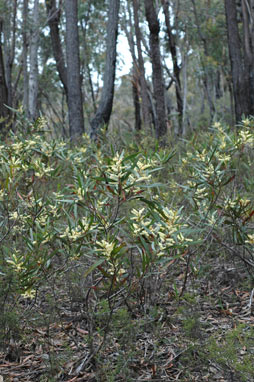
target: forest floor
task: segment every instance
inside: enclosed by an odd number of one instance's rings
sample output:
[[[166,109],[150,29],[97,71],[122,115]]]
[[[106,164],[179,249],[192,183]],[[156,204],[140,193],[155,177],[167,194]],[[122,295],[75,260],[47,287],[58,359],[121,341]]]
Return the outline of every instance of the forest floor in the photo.
[[[179,260],[167,267],[158,269],[143,281],[129,287],[118,290],[107,305],[96,300],[96,292],[83,296],[81,271],[76,274],[65,274],[61,281],[49,280],[47,287],[42,288],[35,300],[20,299],[14,303],[18,316],[17,331],[10,340],[5,352],[0,353],[0,380],[5,382],[56,381],[76,382],[81,381],[183,381],[209,381],[228,382],[253,381],[254,371],[252,356],[254,352],[254,318],[251,294],[252,290],[246,270],[232,261],[215,258],[206,260],[206,269],[202,276],[195,274],[195,270],[187,266],[188,260]],[[88,312],[85,305],[94,307]]]

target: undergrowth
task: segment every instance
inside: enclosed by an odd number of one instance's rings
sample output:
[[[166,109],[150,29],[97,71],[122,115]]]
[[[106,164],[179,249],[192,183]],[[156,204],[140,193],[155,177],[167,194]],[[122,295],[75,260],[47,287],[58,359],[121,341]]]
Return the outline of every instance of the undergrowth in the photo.
[[[0,340],[2,349],[10,355],[9,348],[16,342],[28,341],[24,334],[43,326],[49,331],[54,322],[65,327],[66,321],[82,323],[85,336],[86,356],[74,357],[72,369],[74,375],[93,369],[97,380],[135,380],[140,360],[156,376],[162,342],[161,333],[168,324],[172,327],[180,322],[186,341],[186,353],[190,351],[193,357],[205,358],[230,372],[236,372],[244,382],[253,375],[246,349],[251,339],[245,327],[241,325],[234,330],[228,330],[219,345],[215,335],[199,336],[206,328],[197,311],[201,293],[197,286],[210,283],[222,275],[224,284],[241,279],[241,272],[248,276],[247,286],[252,289],[254,235],[253,230],[253,204],[254,172],[253,165],[254,121],[246,118],[236,130],[217,122],[201,136],[197,132],[187,141],[179,142],[174,149],[155,147],[131,141],[124,149],[108,142],[98,147],[85,135],[76,147],[65,141],[47,139],[44,120],[40,119],[29,133],[9,136],[0,148],[0,261],[1,265],[0,282],[2,287],[0,296],[1,322]],[[48,359],[48,380],[59,380],[65,366],[52,367],[53,363],[64,365],[67,360],[53,361],[50,346],[42,343],[43,351],[51,355]],[[136,344],[147,334],[154,337],[152,353],[147,349],[144,358]],[[166,310],[167,300],[179,304],[171,318],[167,317]],[[224,272],[228,264],[232,265],[234,274]],[[219,271],[212,268],[215,260],[222,266]],[[119,349],[111,360],[110,347]],[[237,361],[237,351],[242,351],[243,362]],[[199,340],[206,341],[201,355]],[[66,350],[66,354],[75,354],[73,348]],[[172,357],[173,366],[180,356]],[[221,310],[226,310],[222,303]]]

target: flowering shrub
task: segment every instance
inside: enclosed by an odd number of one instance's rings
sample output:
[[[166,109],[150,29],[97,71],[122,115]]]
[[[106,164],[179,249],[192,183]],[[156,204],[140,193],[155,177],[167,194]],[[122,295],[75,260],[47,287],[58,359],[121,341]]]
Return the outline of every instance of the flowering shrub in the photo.
[[[183,179],[181,185],[173,185],[182,189],[184,196],[184,203],[188,203],[188,208],[190,219],[190,224],[197,229],[199,237],[208,250],[210,245],[213,251],[221,252],[221,248],[232,256],[240,258],[250,265],[254,265],[252,250],[246,245],[251,243],[252,227],[251,220],[254,213],[253,198],[253,161],[254,129],[253,120],[245,119],[236,131],[219,123],[215,123],[213,127],[201,141],[195,145],[187,144],[187,151],[181,158],[180,170]]]
[[[171,153],[154,154],[150,157],[140,153],[129,155],[124,152],[112,152],[110,156],[92,147],[91,143],[87,144],[88,137],[84,137],[85,146],[70,148],[65,142],[53,141],[48,142],[39,134],[33,133],[30,139],[14,136],[8,145],[2,145],[0,157],[1,167],[1,194],[0,207],[3,220],[2,231],[3,253],[7,266],[11,266],[15,274],[18,287],[23,296],[34,296],[36,289],[42,281],[53,273],[62,271],[67,261],[77,261],[81,258],[86,258],[89,266],[86,275],[95,270],[100,271],[104,279],[110,279],[114,288],[128,279],[128,261],[129,253],[134,250],[141,260],[137,262],[137,271],[140,276],[146,273],[151,265],[163,257],[170,259],[177,254],[180,255],[191,241],[185,234],[186,227],[179,211],[170,208],[157,198],[153,188],[159,186],[152,183],[152,174],[160,169],[162,164],[170,158]],[[61,266],[57,267],[60,259]]]
[[[253,120],[244,120],[238,132],[216,123],[202,141],[187,143],[178,163],[174,162],[174,171],[167,171],[167,179],[160,179],[170,165],[173,155],[170,150],[158,150],[149,155],[141,151],[131,154],[127,152],[95,148],[86,135],[79,147],[71,148],[66,142],[54,140],[47,141],[43,135],[34,131],[29,138],[18,136],[11,137],[7,144],[1,145],[0,156],[0,199],[2,256],[5,264],[1,277],[5,277],[8,268],[13,272],[17,290],[26,297],[35,295],[36,289],[44,279],[63,271],[69,262],[87,261],[86,277],[93,272],[99,272],[105,285],[113,290],[123,285],[133,274],[130,270],[130,256],[135,254],[135,275],[141,278],[157,264],[168,264],[176,259],[198,251],[199,246],[214,247],[216,243],[235,257],[236,253],[249,265],[253,265],[252,252],[254,237],[251,221],[254,214],[253,199],[252,149],[254,143]],[[36,125],[38,130],[45,121],[41,120]]]

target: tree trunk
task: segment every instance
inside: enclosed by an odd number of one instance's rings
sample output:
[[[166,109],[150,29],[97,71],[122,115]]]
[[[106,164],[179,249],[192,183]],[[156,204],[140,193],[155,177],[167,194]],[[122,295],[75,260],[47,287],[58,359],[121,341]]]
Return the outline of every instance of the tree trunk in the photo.
[[[34,0],[33,17],[33,23],[31,40],[30,51],[30,65],[29,88],[29,118],[34,121],[39,116],[38,109],[38,54],[39,32],[39,0]]]
[[[8,117],[9,112],[6,106],[7,104],[8,106],[8,90],[5,77],[5,72],[3,56],[2,34],[3,22],[3,21],[0,17],[0,132],[2,132],[6,125],[6,120]]]
[[[254,0],[241,0],[242,7],[243,23],[243,28],[244,56],[243,54],[244,60],[244,71],[246,75],[246,83],[248,86],[248,95],[249,107],[248,114],[254,116],[254,18],[253,20],[254,14]]]
[[[82,99],[80,66],[79,45],[78,22],[78,15],[77,0],[65,0],[66,24],[66,46],[67,68],[67,78],[68,98],[67,96],[70,133],[71,139],[77,139],[84,131],[84,123]]]
[[[187,54],[183,53],[182,55],[182,59],[183,77],[183,103],[182,126],[182,135],[185,136],[187,132],[187,126],[189,122],[188,120],[187,109],[187,94],[188,90],[187,73],[187,65],[188,63],[187,58]]]
[[[46,5],[48,16],[48,22],[49,26],[53,52],[54,58],[56,62],[56,65],[59,76],[64,88],[66,96],[68,95],[67,82],[67,71],[63,52],[61,42],[59,30],[59,25],[61,10],[56,8],[56,0],[46,0]]]
[[[16,28],[17,14],[17,0],[9,1],[5,0],[6,6],[9,11],[11,15],[8,20],[5,20],[4,27],[5,43],[4,47],[5,55],[5,69],[6,83],[8,90],[8,105],[11,106],[13,105],[13,101],[12,76],[12,72],[15,54],[16,40],[16,34],[17,26]]]
[[[178,63],[177,54],[177,52],[175,40],[170,23],[169,5],[169,1],[167,0],[161,0],[161,2],[163,6],[163,10],[165,18],[166,29],[169,42],[169,46],[172,60],[173,64],[173,71],[175,86],[176,99],[177,103],[178,120],[179,124],[178,133],[180,135],[182,135],[183,131],[183,125],[182,127],[183,119],[183,100],[181,86],[180,73],[181,69]]]
[[[156,136],[158,140],[165,135],[167,130],[166,108],[165,103],[165,86],[163,78],[163,74],[161,62],[160,49],[159,37],[160,27],[156,12],[154,5],[153,0],[145,0],[145,11],[150,33],[149,39],[150,43],[150,50],[153,70],[152,74],[153,84],[153,89],[155,101],[155,105],[157,117]]]
[[[88,76],[88,79],[91,95],[93,107],[93,112],[96,113],[96,102],[94,90],[94,87],[92,79],[91,70],[89,64],[90,63],[86,63],[86,68]]]
[[[211,74],[208,68],[207,69],[207,64],[204,60],[201,54],[200,59],[202,68],[204,73],[203,76],[204,93],[206,98],[207,99],[210,113],[210,121],[212,122],[215,112],[215,107],[211,93]],[[205,36],[202,32],[200,25],[200,22],[196,7],[196,1],[194,0],[190,0],[192,1],[195,20],[196,21],[197,31],[200,39],[203,45],[204,50],[204,54],[206,58],[209,58],[209,53],[207,40]]]
[[[89,59],[90,53],[89,48],[87,45],[87,33],[89,26],[89,22],[91,14],[92,3],[90,1],[88,4],[88,8],[85,14],[82,19],[81,24],[82,35],[83,47],[85,58],[83,61],[83,68],[80,69],[83,73],[85,69],[86,70],[88,78],[89,87],[92,99],[93,113],[96,113],[97,108],[96,103],[96,101],[94,89],[94,85],[92,79],[92,73],[89,63]],[[90,113],[88,113],[89,117],[90,119]],[[85,98],[83,101],[85,102]]]
[[[136,41],[138,57],[138,66],[137,71],[139,72],[141,97],[141,106],[144,126],[150,126],[151,124],[151,120],[150,103],[145,75],[145,70],[143,57],[142,52],[141,42],[142,38],[140,29],[139,24],[139,13],[138,15],[139,7],[139,1],[137,0],[133,0],[134,22],[135,31],[136,37]]]
[[[132,85],[133,102],[135,113],[135,130],[139,131],[140,130],[141,130],[142,123],[141,116],[140,97],[140,89],[139,76],[137,68],[135,64],[135,62],[133,66]]]
[[[248,73],[245,72],[242,50],[241,49],[241,41],[238,28],[237,17],[236,0],[225,0],[225,8],[227,27],[228,42],[233,86],[235,109],[236,122],[240,121],[243,115],[249,116],[250,112],[250,105],[249,103],[250,97],[249,85],[248,80]]]
[[[223,97],[221,86],[221,74],[219,69],[216,70],[215,88],[215,93],[216,99],[219,99]]]
[[[105,67],[104,80],[101,98],[100,101],[99,106],[95,115],[91,121],[91,130],[90,135],[92,139],[96,139],[98,135],[99,129],[104,125],[108,125],[110,118],[112,110],[114,93],[115,71],[116,65],[116,50],[118,30],[118,20],[119,16],[120,0],[109,0],[109,7],[107,29],[107,39],[106,43],[107,47],[106,62]]]
[[[28,24],[27,26],[28,10],[28,0],[24,0],[23,3],[23,27],[22,25],[23,33],[23,104],[25,112],[28,116],[28,91],[29,87],[28,80],[29,82],[27,63],[28,47],[27,30]]]
[[[138,68],[138,64],[136,55],[135,50],[135,45],[134,41],[132,17],[131,9],[129,5],[129,3],[127,3],[128,8],[129,24],[129,29],[128,31],[127,22],[127,17],[124,21],[122,26],[126,35],[129,45],[130,52],[132,57],[133,66],[132,73],[132,88],[133,102],[135,113],[134,111],[135,119],[135,130],[139,131],[140,129],[141,131],[142,123],[141,117],[140,86],[140,76]]]

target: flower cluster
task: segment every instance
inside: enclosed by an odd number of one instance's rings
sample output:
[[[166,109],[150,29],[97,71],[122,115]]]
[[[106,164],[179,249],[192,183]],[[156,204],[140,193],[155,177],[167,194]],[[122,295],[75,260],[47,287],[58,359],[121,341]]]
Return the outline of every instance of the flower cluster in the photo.
[[[133,234],[138,238],[136,239],[144,238],[151,243],[153,251],[156,252],[158,257],[167,256],[169,249],[176,248],[183,248],[189,245],[193,240],[184,236],[183,232],[186,226],[181,221],[180,211],[176,211],[167,207],[164,208],[159,220],[153,220],[148,208],[147,211],[144,207],[139,210],[133,209],[131,218]]]
[[[78,221],[78,225],[73,227],[69,226],[66,228],[64,232],[60,234],[60,238],[66,238],[71,241],[75,241],[79,239],[84,237],[89,230],[91,230],[91,225],[87,218],[85,217],[82,218],[82,219]]]

